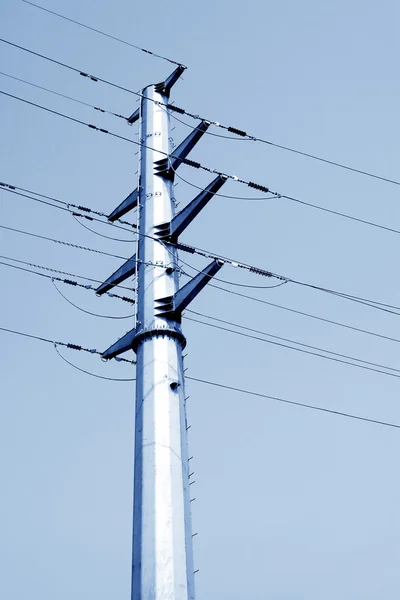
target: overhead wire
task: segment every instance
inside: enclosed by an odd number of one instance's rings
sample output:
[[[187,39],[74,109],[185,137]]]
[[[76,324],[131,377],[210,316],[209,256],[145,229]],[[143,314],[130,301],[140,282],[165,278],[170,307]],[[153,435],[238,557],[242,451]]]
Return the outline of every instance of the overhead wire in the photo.
[[[298,280],[282,275],[278,274],[233,260],[204,250],[178,243],[174,245],[179,249],[192,254],[198,254],[205,257],[229,263],[236,267],[243,268],[253,273],[260,275],[264,277],[273,278],[325,293],[347,300],[361,304],[377,310],[400,316],[400,307],[393,305],[349,294]],[[181,259],[181,262],[195,271],[200,272],[199,270]],[[214,279],[213,276],[209,276],[210,279]]]
[[[207,385],[252,396],[267,399],[285,404],[297,406],[311,410],[314,410],[325,413],[366,422],[379,425],[400,429],[400,425],[392,423],[386,421],[382,421],[331,409],[316,406],[304,403],[293,401],[270,395],[268,395],[229,385],[213,382],[198,378],[187,376],[186,379]]]
[[[79,219],[77,214],[72,214],[73,217],[76,222],[81,226],[90,232],[100,237],[110,240],[123,243],[136,243],[136,239],[124,239],[116,238],[112,236],[108,236],[92,229],[86,225]],[[84,218],[84,215],[80,215],[78,216],[83,216]]]
[[[208,286],[225,292],[243,298],[259,303],[292,313],[323,322],[360,333],[400,344],[400,339],[385,335],[338,321],[326,318],[303,311],[275,303],[259,298],[251,296],[210,283],[209,282]]]
[[[156,53],[147,49],[141,47],[123,39],[105,32],[83,23],[39,5],[28,0],[22,0],[23,2],[43,11],[58,17],[79,26],[123,44],[129,46],[142,52],[155,57],[184,68],[184,69],[188,68],[181,63],[173,60],[165,56]]]
[[[81,125],[86,126],[93,130],[133,144],[156,152],[168,158],[177,158],[181,163],[196,169],[200,169],[209,173],[221,175],[226,178],[248,186],[248,187],[276,195],[280,195],[272,191],[267,187],[257,183],[239,178],[239,177],[221,172],[216,169],[212,169],[197,162],[156,149],[142,142],[136,141],[126,137],[78,119],[36,103],[30,101],[10,93],[0,90],[0,94],[30,105],[50,113]]]
[[[2,261],[0,261],[0,265],[12,268],[24,272],[30,273],[50,280],[60,295],[73,306],[81,311],[94,316],[113,319],[118,319],[131,318],[133,315],[121,316],[114,316],[100,315],[83,309],[72,302],[59,290],[55,283],[56,280],[57,282],[95,292],[97,296],[96,289],[89,285],[85,285],[73,280],[62,279],[58,277],[49,275],[35,271],[16,265],[9,264]],[[108,293],[109,297],[114,297],[129,303],[132,305],[135,304],[135,300],[127,297],[120,296],[117,294]]]
[[[95,249],[85,246],[79,245],[69,242],[64,241],[30,232],[10,227],[0,224],[0,228],[6,230],[18,233],[40,239],[47,241],[49,241],[70,247],[99,254],[119,259],[126,261],[130,259],[125,257]]]
[[[328,213],[356,222],[396,234],[400,234],[400,230],[351,215],[302,200],[298,198],[280,193],[276,193],[272,196],[250,197],[242,197],[210,192],[214,196],[218,196],[231,199],[254,201],[262,201],[276,199],[274,200],[285,199],[304,206]],[[181,180],[193,188],[204,191],[204,188],[193,183],[183,177],[175,169],[174,171],[175,175]]]
[[[117,320],[131,318],[134,316],[132,314],[120,316],[109,315],[105,315],[96,313],[86,310],[74,303],[64,294],[62,292],[57,286],[55,282],[54,278],[51,279],[53,285],[59,294],[71,305],[75,308],[84,313],[94,317],[110,319],[119,319]]]
[[[69,208],[74,208],[86,213],[93,214],[108,219],[108,215],[105,213],[83,205],[78,205],[71,202],[67,202],[54,197],[18,186],[4,182],[0,182],[0,187],[2,187],[4,191],[10,192],[20,196],[40,202],[37,198],[33,198],[20,193],[23,192],[46,199]],[[136,225],[127,221],[120,219],[115,219],[116,222],[123,224],[136,229]],[[114,222],[107,221],[106,224],[109,224],[125,231],[131,231],[124,227],[120,227]],[[105,222],[92,218],[103,224]],[[54,206],[53,204],[49,204],[49,206]],[[44,204],[48,204],[45,201]]]
[[[82,276],[44,266],[10,257],[4,256],[0,256],[3,260],[8,260],[43,270],[76,278],[101,284],[103,281],[84,276]],[[111,297],[116,297],[128,302],[132,303],[136,302],[132,299],[108,292],[105,294]],[[87,289],[93,289],[92,286],[84,285],[80,283],[68,280],[68,284],[86,288]],[[33,271],[4,263],[1,264],[18,269],[43,276],[43,274]],[[131,291],[135,291],[134,288],[129,287],[118,284],[118,287]],[[66,283],[66,280],[57,279],[58,281]],[[44,275],[49,278],[53,276]]]
[[[197,114],[193,114],[179,107],[172,104],[165,104],[155,101],[156,103],[180,114],[185,115],[197,120],[204,120],[215,126],[226,130],[240,137],[275,147],[340,168],[366,176],[398,186],[400,185],[400,181],[378,175],[368,171],[359,169],[309,153],[304,152],[290,147],[278,144],[269,140],[249,135],[245,132],[237,128],[229,126],[225,126],[218,122],[211,119],[206,119]],[[54,59],[4,39],[0,37],[0,42],[4,43],[73,71],[95,82],[99,81],[103,83],[139,97],[143,97],[142,94],[120,85],[98,77],[96,77],[60,61]]]
[[[111,381],[124,382],[132,382],[137,380],[134,378],[117,378],[104,376],[92,373],[78,366],[71,362],[62,355],[58,349],[57,345],[53,345],[57,353],[62,360],[75,369],[85,374],[99,379]]]
[[[95,106],[89,103],[54,90],[34,83],[29,81],[4,72],[0,71],[0,75],[2,75],[9,78],[20,82],[30,86],[63,98],[68,100],[93,109],[99,112],[104,113],[117,117],[126,121],[129,119],[123,115]]]
[[[208,285],[222,291],[247,299],[288,312],[316,320],[363,334],[396,343],[400,343],[400,339],[385,335],[366,329],[356,327],[352,325],[329,319],[313,314],[258,298],[254,297],[211,284]],[[104,283],[100,280],[97,280],[92,278],[54,269],[40,265],[5,256],[0,256],[3,259],[21,263],[26,265],[60,274],[83,279],[97,283]],[[119,298],[132,304],[135,302],[133,299],[120,296],[107,291],[106,295]],[[16,268],[34,274],[41,276],[44,274],[1,262],[3,265]],[[133,288],[124,287],[120,283],[118,287],[132,291]],[[76,284],[87,289],[89,287],[78,283]],[[53,278],[49,275],[43,275],[49,279]],[[65,280],[57,279],[57,281],[65,283]]]
[[[9,333],[16,335],[33,339],[54,345],[61,346],[73,350],[85,352],[93,355],[94,354],[102,356],[102,352],[95,349],[85,348],[80,345],[71,343],[62,342],[39,336],[3,327],[0,326],[0,330]],[[118,362],[123,362],[131,364],[136,364],[136,362],[121,357],[117,357],[114,359]]]
[[[371,308],[399,316],[400,307],[385,303],[353,295],[308,283],[281,275],[228,259],[220,255],[219,256],[212,253],[182,244],[174,244],[178,249],[208,257],[229,262],[240,268],[244,268],[256,274],[281,280],[282,282],[295,284],[339,297],[343,299],[361,304]],[[128,258],[83,246],[55,239],[10,227],[0,225],[0,228],[7,230],[61,244],[79,249],[109,256],[127,261]],[[221,280],[231,285],[237,285],[247,287],[264,287],[262,286],[249,286]],[[180,259],[184,264],[198,272],[200,271],[188,263]],[[156,238],[152,238],[162,244],[162,241]],[[148,235],[145,237],[153,237]]]
[[[340,353],[300,342],[247,327],[242,325],[192,311],[186,311],[192,314],[200,315],[202,317],[249,331],[281,341],[277,342],[224,327],[189,317],[185,317],[189,321],[205,325],[223,331],[235,334],[240,336],[270,344],[332,361],[394,377],[400,378],[400,375],[394,373],[400,373],[399,369]],[[302,346],[302,348],[298,348],[280,342],[286,342]],[[380,369],[385,369],[388,371],[393,371],[393,373],[389,373]],[[322,352],[331,355],[330,357],[320,353]],[[359,364],[349,361],[356,361],[364,364]]]
[[[186,376],[188,380],[244,394],[256,397],[268,399],[279,402],[325,413],[344,417],[383,426],[400,429],[400,425],[375,419],[364,417],[350,413],[335,410],[299,402],[293,401],[240,388],[189,376]],[[99,354],[96,350],[87,349],[76,345],[55,341],[50,339],[21,332],[2,327],[0,327],[0,331],[2,331],[49,343],[53,345],[65,347],[76,350],[82,350],[94,354]],[[101,378],[104,376],[98,376],[92,373],[83,370],[68,361],[63,357],[71,366],[80,370],[89,375]],[[132,364],[133,362],[126,359],[119,358],[118,361],[124,361]],[[133,379],[128,380],[133,382]]]

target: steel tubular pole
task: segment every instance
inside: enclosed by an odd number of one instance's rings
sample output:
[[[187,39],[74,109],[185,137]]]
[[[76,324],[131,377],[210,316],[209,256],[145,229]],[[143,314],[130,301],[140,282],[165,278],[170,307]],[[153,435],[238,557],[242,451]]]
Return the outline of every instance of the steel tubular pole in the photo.
[[[194,578],[189,489],[189,475],[187,445],[187,430],[182,351],[186,343],[179,322],[162,315],[156,300],[174,295],[180,285],[176,251],[154,240],[155,226],[170,221],[174,215],[173,185],[168,176],[156,174],[156,161],[166,158],[161,152],[170,152],[170,133],[169,114],[152,100],[165,104],[169,99],[155,85],[143,89],[141,103],[141,139],[154,149],[141,148],[139,196],[139,235],[138,250],[136,336],[134,346],[137,356],[133,537],[132,582],[132,600],[190,600],[194,598]]]

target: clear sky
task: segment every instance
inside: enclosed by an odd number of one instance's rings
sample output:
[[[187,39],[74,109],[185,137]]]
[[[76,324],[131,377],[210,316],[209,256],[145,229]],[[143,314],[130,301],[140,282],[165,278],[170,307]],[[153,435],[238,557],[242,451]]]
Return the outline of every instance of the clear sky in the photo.
[[[189,444],[195,476],[193,514],[197,599],[202,600],[397,600],[400,595],[400,541],[398,464],[400,431],[189,382]],[[172,92],[177,106],[274,141],[399,180],[399,3],[392,0],[283,1],[138,3],[121,0],[47,0],[47,7],[187,64],[188,70]],[[97,380],[66,365],[51,346],[1,332],[2,391],[0,409],[0,597],[10,600],[122,600],[130,598],[134,383]],[[250,201],[216,197],[181,238],[185,242],[298,279],[399,306],[398,235],[317,211],[286,200]],[[188,375],[271,395],[400,424],[399,379],[349,366],[185,321]],[[137,156],[135,147],[1,95],[1,181],[109,213],[136,185]],[[264,184],[285,194],[400,230],[399,187],[252,142],[205,136],[190,157],[210,167]],[[172,65],[36,10],[18,0],[0,2],[0,36],[134,90],[167,77]],[[103,350],[131,327],[131,321],[99,318],[77,311],[59,295],[50,280],[1,266],[2,285],[0,325],[53,339]],[[240,298],[209,287],[194,302],[191,309],[273,334],[399,369],[399,344]],[[0,70],[127,116],[138,106],[134,96],[78,76],[2,43]],[[224,286],[271,302],[400,339],[397,316],[289,284],[272,290]],[[0,191],[1,224],[129,257],[135,244],[109,240],[87,231],[67,213]],[[0,254],[102,280],[122,261],[1,230]],[[135,139],[138,130],[117,119],[0,76],[0,89]],[[130,306],[64,285],[61,292],[85,310],[109,316],[128,316]],[[80,367],[103,376],[126,378],[134,376],[133,366],[103,363],[96,357],[66,350],[61,353]],[[272,282],[225,266],[219,275],[227,281],[265,287]],[[212,178],[183,166],[179,173],[194,185],[206,185]],[[182,207],[197,190],[181,181],[175,190]],[[87,222],[97,232],[125,240],[127,234],[107,226]],[[223,190],[227,195],[252,196],[249,188],[230,182]],[[177,122],[173,138],[177,144],[191,130]],[[202,267],[206,262],[182,255],[193,266]]]

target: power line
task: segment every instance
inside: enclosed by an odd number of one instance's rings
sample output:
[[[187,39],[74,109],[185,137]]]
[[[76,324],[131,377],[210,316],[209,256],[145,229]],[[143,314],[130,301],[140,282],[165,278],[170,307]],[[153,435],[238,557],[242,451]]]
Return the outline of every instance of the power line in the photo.
[[[21,187],[0,181],[0,187],[3,187],[5,191],[14,193],[23,197],[29,198],[39,202],[38,198],[32,198],[19,193],[17,190],[52,201],[62,205],[68,208],[74,208],[86,213],[94,214],[101,217],[108,219],[108,215],[105,213],[83,205],[79,205],[61,200],[52,196],[47,195]],[[117,222],[136,229],[136,225],[124,220],[116,219]],[[125,228],[117,226],[114,222],[107,221],[107,223],[125,231],[131,231]],[[103,223],[105,222],[97,219],[92,219]],[[51,203],[49,206],[53,206]]]
[[[43,337],[2,327],[0,327],[0,330],[9,333],[16,335],[33,339],[47,343],[51,343],[52,345],[65,347],[72,350],[81,351],[91,354],[95,354],[101,356],[102,352],[92,349],[86,348],[76,344],[57,341],[53,340]],[[116,358],[117,362],[124,362],[132,364],[136,364],[135,362],[130,360],[119,357]]]
[[[189,117],[196,120],[206,120],[216,127],[226,130],[235,135],[243,141],[251,141],[260,143],[274,147],[327,164],[346,170],[399,186],[400,181],[395,180],[381,176],[365,170],[355,168],[345,164],[330,160],[320,156],[302,151],[294,148],[279,144],[263,138],[250,135],[244,131],[235,127],[222,125],[222,124],[211,119],[207,119],[197,114],[193,114],[173,104],[164,105],[170,110]],[[229,136],[213,134],[210,132],[204,132],[209,135],[216,135],[225,139],[235,139]],[[174,117],[183,124],[190,128],[195,128],[176,117]]]
[[[60,352],[56,344],[54,347],[57,353],[62,360],[75,369],[83,373],[103,380],[123,382],[131,382],[137,380],[134,378],[114,378],[100,375],[92,373],[74,364],[65,358]]]
[[[237,296],[279,309],[330,324],[371,336],[379,338],[398,343],[400,343],[400,339],[391,337],[368,330],[360,328],[334,320],[329,319],[293,308],[278,304],[231,290],[210,283],[209,286],[233,295]]]
[[[279,340],[299,345],[303,347],[315,350],[319,352],[315,352],[310,350],[306,350],[278,342],[266,339],[210,323],[188,317],[186,317],[187,320],[208,326],[223,331],[236,334],[247,338],[256,340],[288,349],[344,364],[390,376],[400,378],[400,376],[393,373],[388,373],[379,369],[384,369],[400,373],[400,369],[390,367],[361,359],[351,356],[317,347],[264,332],[246,327],[241,325],[189,310],[188,312],[202,316],[219,322],[228,324],[245,330],[250,331]],[[348,361],[357,361],[364,364],[358,364]],[[319,353],[323,352],[333,356],[327,356]]]
[[[297,280],[252,266],[243,264],[212,253],[182,244],[175,244],[176,247],[190,253],[195,253],[203,256],[226,261],[236,267],[245,268],[251,272],[265,277],[269,277],[298,285],[326,293],[354,302],[367,306],[371,308],[399,316],[400,307],[376,301],[326,288]],[[69,246],[75,248],[121,259],[126,261],[128,258],[98,250],[47,237],[2,225],[0,225],[1,228],[22,234]],[[196,269],[186,262],[182,261],[185,264],[196,271]],[[225,282],[232,285],[237,285],[232,282]],[[247,287],[259,287],[257,286],[244,286]]]
[[[399,316],[400,307],[385,303],[349,294],[320,286],[297,280],[243,263],[238,262],[220,255],[218,255],[184,244],[172,244],[179,249],[192,254],[197,254],[205,257],[223,261],[235,267],[246,269],[250,272],[264,277],[273,278],[289,283],[291,283],[322,292],[347,300],[355,302],[369,307],[378,310]],[[196,268],[180,259],[180,261],[195,271],[200,272]]]
[[[35,271],[16,265],[9,264],[2,261],[0,261],[0,265],[12,268],[23,272],[27,272],[47,279],[51,280],[53,284],[56,288],[59,293],[71,304],[80,310],[94,316],[101,316],[105,318],[128,318],[128,316],[120,317],[111,317],[102,315],[98,315],[82,309],[74,304],[61,293],[58,289],[54,282],[57,281],[64,284],[96,292],[96,289],[89,285],[85,285],[78,282],[74,280],[66,279],[62,279],[58,277],[49,275]],[[117,294],[113,294],[109,293],[109,297],[114,297],[120,299],[133,305],[136,301],[125,296],[120,296]],[[9,260],[15,260],[14,258]]]
[[[400,181],[384,177],[365,170],[357,169],[341,163],[329,160],[319,156],[301,151],[290,147],[278,144],[269,140],[249,135],[245,132],[237,128],[229,126],[225,126],[214,120],[210,119],[206,119],[197,114],[193,114],[173,104],[164,104],[165,108],[178,113],[183,114],[197,120],[204,120],[215,126],[226,130],[242,138],[272,146],[281,149],[315,160],[353,172],[399,186]],[[96,77],[60,61],[51,58],[4,39],[0,37],[0,42],[7,44],[29,53],[43,59],[73,71],[95,82],[101,82],[131,94],[142,97],[141,93],[132,90],[99,77]]]
[[[289,400],[252,391],[202,379],[187,376],[186,379],[200,383],[241,393],[257,397],[271,400],[308,409],[335,415],[343,417],[362,421],[389,427],[400,429],[400,425],[388,422],[362,417],[361,416],[325,408]]]
[[[0,256],[3,260],[9,260],[35,268],[59,274],[86,280],[96,283],[103,283],[103,281],[84,276],[82,276],[67,272],[40,265],[10,257],[4,256]],[[105,294],[111,297],[116,297],[131,303],[135,302],[133,299],[117,295],[110,292],[106,292]],[[136,289],[125,286],[118,284],[118,287],[132,291]],[[75,283],[80,287],[84,287],[88,289],[94,289],[90,286],[81,284],[77,282]],[[43,274],[28,270],[29,269],[19,269],[21,270],[33,273],[42,276]],[[10,267],[19,268],[14,265],[9,265],[5,263],[2,264]],[[61,280],[57,278],[54,278],[59,281],[66,282],[65,280]],[[52,278],[51,276],[46,275],[46,277]],[[71,285],[75,285],[74,281]]]
[[[197,162],[159,150],[145,144],[107,130],[57,111],[36,103],[27,100],[18,96],[0,90],[0,94],[22,102],[68,120],[90,128],[91,129],[110,136],[153,151],[165,156],[168,158],[177,158],[182,163],[193,168],[202,170],[213,174],[217,174],[229,179],[248,186],[248,187],[278,196],[280,195],[270,190],[266,186],[250,181],[245,180],[233,175],[227,174],[205,166]]]
[[[79,219],[77,214],[72,214],[73,217],[76,222],[81,226],[92,233],[103,238],[114,241],[124,243],[137,243],[136,239],[131,240],[116,238],[112,236],[108,236],[92,229],[86,225]],[[85,216],[83,215],[78,215],[81,216]]]
[[[400,429],[400,425],[352,414],[298,402],[288,400],[235,387],[188,376],[187,379],[200,383],[225,389],[257,397],[268,399],[317,411],[362,421],[384,426]],[[50,339],[0,327],[1,332],[2,331],[53,344],[55,347],[60,346],[75,350],[80,350],[94,354],[101,354],[97,350],[87,349],[77,345],[55,341]],[[134,362],[126,359],[117,358],[118,361],[122,361],[134,364]],[[69,363],[72,367],[82,370],[70,363]],[[92,375],[92,373],[86,373]]]
[[[23,2],[41,10],[56,16],[72,23],[113,40],[131,47],[145,53],[166,61],[173,64],[186,68],[183,64],[175,61],[162,55],[156,53],[127,41],[121,38],[112,35],[97,29],[78,21],[56,12],[34,3],[27,0],[23,0]]]
[[[131,314],[122,316],[118,316],[106,315],[96,313],[86,310],[74,303],[65,295],[59,289],[56,284],[53,277],[51,280],[54,286],[57,291],[62,297],[66,301],[75,308],[84,313],[93,316],[100,318],[115,319],[124,319],[131,318],[134,316]]]
[[[262,201],[276,199],[285,199],[307,207],[331,214],[356,222],[393,233],[400,234],[400,230],[399,230],[364,219],[338,211],[321,206],[313,203],[307,202],[298,198],[280,193],[274,193],[274,196],[250,197],[243,197],[214,193],[210,193],[214,195],[231,199],[254,201]],[[176,176],[190,186],[199,190],[204,191],[204,188],[193,183],[184,178],[174,170]]]
[[[52,94],[74,102],[84,106],[89,107],[97,111],[111,115],[127,121],[129,118],[119,114],[102,108],[101,107],[97,107],[91,104],[67,95],[61,93],[46,87],[42,86],[21,78],[12,75],[4,72],[0,71],[0,75],[2,75],[11,79],[21,82],[25,84]]]
[[[60,206],[47,201],[40,198],[36,198],[30,195],[16,191],[15,187],[4,183],[0,182],[0,186],[4,191],[36,202],[68,213],[77,220],[76,218],[80,218],[95,222],[98,222],[104,225],[110,225],[127,232],[136,234],[136,231],[132,232],[126,228],[115,225],[109,221],[105,221],[96,217],[89,216],[85,214],[78,213],[69,207],[75,206],[59,200],[54,200],[66,206]],[[120,240],[120,239],[111,237],[98,233],[101,236],[115,241],[128,242],[133,242],[136,240]],[[77,207],[81,210],[85,210],[87,212],[99,212],[97,211],[93,211],[85,207]],[[130,224],[132,228],[136,228],[136,225]],[[92,229],[87,228],[94,233]],[[35,194],[35,192],[29,192]]]
[[[400,339],[385,335],[348,324],[322,317],[293,308],[278,304],[221,287],[211,284],[208,285],[225,292],[272,307],[326,323],[360,333],[400,344]],[[92,278],[54,269],[33,263],[6,256],[0,256],[0,258],[20,263],[35,268],[46,270],[55,273],[61,274],[94,282],[99,284],[104,282]],[[133,304],[135,301],[130,298],[120,296],[107,291],[107,295],[111,297],[116,297]],[[26,269],[20,269],[40,276],[43,274]],[[132,291],[135,289],[131,288],[119,284],[118,287]],[[58,278],[54,278],[58,282],[69,283],[69,281],[62,280]],[[2,265],[13,267],[13,265],[9,265],[5,263],[1,263]],[[87,285],[82,287],[88,288]],[[51,279],[51,276],[46,276]],[[76,284],[81,286],[83,284]]]
[[[123,260],[129,260],[128,258],[103,251],[98,250],[64,241],[44,236],[30,232],[17,229],[2,225],[0,225],[0,228],[14,232],[15,232],[43,240],[50,241],[78,249],[88,251],[107,256]]]

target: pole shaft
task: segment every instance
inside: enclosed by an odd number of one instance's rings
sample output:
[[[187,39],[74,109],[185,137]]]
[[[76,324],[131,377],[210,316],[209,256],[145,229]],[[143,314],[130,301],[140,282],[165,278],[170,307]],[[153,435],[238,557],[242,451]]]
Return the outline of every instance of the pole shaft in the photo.
[[[139,238],[138,245],[136,337],[134,345],[137,355],[133,537],[132,582],[132,600],[190,600],[194,598],[193,557],[190,509],[185,396],[182,352],[185,342],[179,322],[160,315],[157,309],[157,300],[175,294],[179,285],[179,276],[176,250],[154,240],[156,226],[171,220],[174,215],[173,184],[169,178],[156,174],[155,161],[165,159],[163,152],[169,153],[170,124],[167,112],[153,100],[166,104],[169,99],[154,86],[150,86],[143,91],[141,102],[141,141],[156,150],[141,147],[139,198]]]

